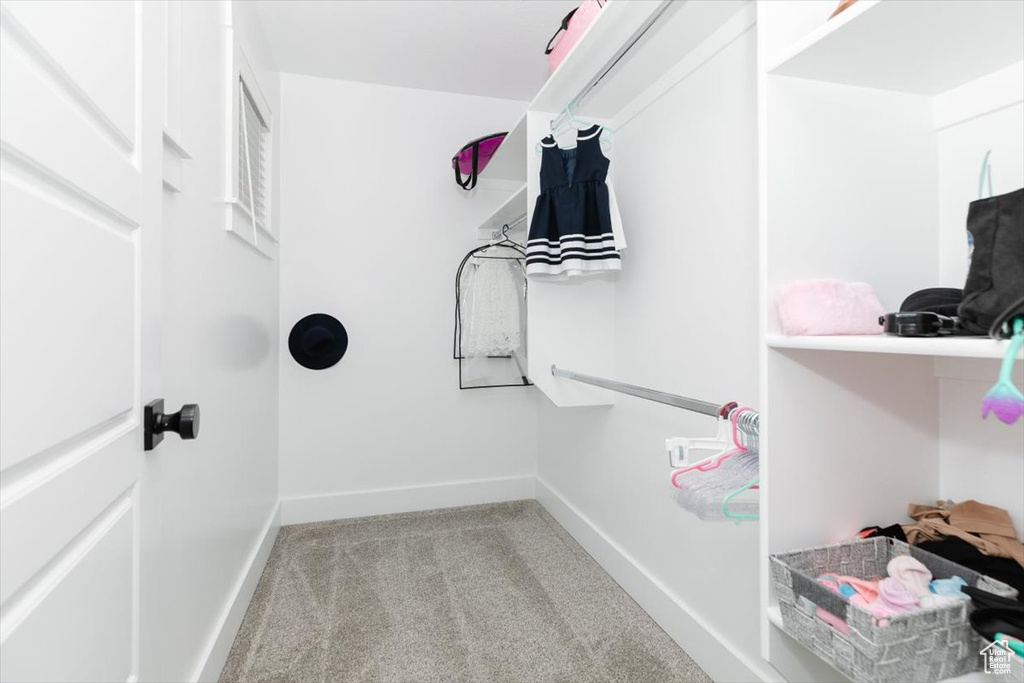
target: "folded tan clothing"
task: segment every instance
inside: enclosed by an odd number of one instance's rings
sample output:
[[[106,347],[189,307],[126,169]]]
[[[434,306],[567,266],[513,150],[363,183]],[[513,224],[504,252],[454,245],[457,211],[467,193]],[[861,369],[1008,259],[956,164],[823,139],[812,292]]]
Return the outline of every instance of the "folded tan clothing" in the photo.
[[[1006,510],[972,500],[968,500],[950,507],[948,520],[951,525],[972,533],[1003,536],[1017,540],[1017,535],[1010,516]]]
[[[939,540],[950,536],[959,538],[978,548],[980,552],[989,556],[1011,558],[1024,567],[1024,544],[1018,538],[1008,514],[1005,510],[973,501],[969,501],[945,507],[914,504],[908,505],[908,515],[917,522],[903,527],[909,542],[914,545],[924,541]]]

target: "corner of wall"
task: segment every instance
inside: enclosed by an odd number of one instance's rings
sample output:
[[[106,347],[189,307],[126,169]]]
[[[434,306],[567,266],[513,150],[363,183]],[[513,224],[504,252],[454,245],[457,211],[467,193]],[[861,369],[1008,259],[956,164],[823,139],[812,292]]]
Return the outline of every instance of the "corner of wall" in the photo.
[[[536,483],[537,499],[552,516],[602,567],[714,681],[781,681],[778,673],[755,652],[750,653],[704,619],[667,586],[659,580],[625,549],[618,544],[561,494],[539,476]]]
[[[238,578],[207,642],[207,646],[190,680],[206,682],[216,682],[226,662],[235,638],[269,557],[281,525],[280,518],[280,505],[275,505],[273,510],[264,527]]]

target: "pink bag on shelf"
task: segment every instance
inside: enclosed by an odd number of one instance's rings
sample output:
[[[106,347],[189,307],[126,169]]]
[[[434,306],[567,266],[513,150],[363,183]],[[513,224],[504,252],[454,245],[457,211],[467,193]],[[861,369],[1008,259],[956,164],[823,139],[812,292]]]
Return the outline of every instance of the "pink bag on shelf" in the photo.
[[[605,0],[583,0],[579,6],[567,14],[563,19],[560,27],[549,42],[545,51],[552,71],[556,69],[570,50],[597,16],[604,5]]]
[[[775,292],[774,301],[778,322],[782,332],[787,335],[866,335],[881,334],[883,330],[878,319],[886,313],[870,285],[862,282],[843,282],[833,279],[797,281],[782,285]]]

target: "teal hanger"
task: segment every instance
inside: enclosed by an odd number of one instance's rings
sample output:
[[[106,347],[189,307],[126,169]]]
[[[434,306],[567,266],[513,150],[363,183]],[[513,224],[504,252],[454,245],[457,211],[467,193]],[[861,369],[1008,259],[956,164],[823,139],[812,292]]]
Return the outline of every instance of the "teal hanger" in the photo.
[[[721,508],[723,514],[728,518],[733,520],[738,524],[743,521],[751,521],[759,519],[759,514],[734,513],[728,509],[728,505],[731,500],[739,495],[755,486],[759,485],[759,476],[739,488],[725,496],[722,501]]]
[[[577,118],[572,112],[570,104],[566,104],[563,111],[567,117],[563,124],[552,130],[552,136],[563,130],[567,124],[578,129],[588,128],[595,125],[593,122]],[[614,139],[615,130],[607,126],[602,125],[602,135],[601,139],[610,142]]]

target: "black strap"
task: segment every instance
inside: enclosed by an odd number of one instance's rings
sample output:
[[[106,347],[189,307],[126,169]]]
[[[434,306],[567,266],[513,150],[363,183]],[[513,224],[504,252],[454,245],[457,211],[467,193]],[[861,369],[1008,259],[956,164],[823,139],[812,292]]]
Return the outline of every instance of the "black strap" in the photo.
[[[457,157],[453,160],[453,165],[455,172],[456,181],[463,189],[468,191],[474,188],[477,182],[478,166],[479,140],[472,144],[472,163],[470,175],[463,181]]]
[[[545,50],[546,55],[551,53],[553,49],[553,45],[552,44],[562,31],[567,31],[569,23],[579,6],[568,13],[563,19],[559,28],[549,41]],[[597,0],[598,6],[603,8],[606,0]]]
[[[559,28],[549,41],[545,50],[545,54],[549,54],[553,51],[553,46],[552,44],[562,31],[567,30],[570,20],[579,8],[577,7],[570,11],[563,19]]]
[[[453,168],[455,172],[456,182],[467,191],[473,189],[477,183],[477,178],[479,170],[479,148],[481,143],[501,136],[502,140],[508,135],[508,131],[489,134],[465,144],[452,159]],[[471,174],[463,181],[458,161],[461,154],[470,148],[472,151],[472,161]]]

